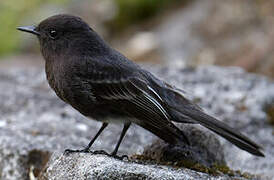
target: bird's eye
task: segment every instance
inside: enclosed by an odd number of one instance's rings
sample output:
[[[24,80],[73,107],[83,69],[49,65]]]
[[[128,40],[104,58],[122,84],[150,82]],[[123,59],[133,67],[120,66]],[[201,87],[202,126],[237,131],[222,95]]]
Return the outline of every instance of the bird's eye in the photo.
[[[58,34],[56,30],[50,30],[49,33],[49,37],[52,39],[56,39]]]

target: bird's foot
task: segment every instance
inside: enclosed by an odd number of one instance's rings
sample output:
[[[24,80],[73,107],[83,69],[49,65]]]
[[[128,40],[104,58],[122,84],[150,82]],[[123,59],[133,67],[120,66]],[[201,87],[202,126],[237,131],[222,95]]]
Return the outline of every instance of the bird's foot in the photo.
[[[119,156],[116,154],[112,153],[110,154],[103,150],[90,151],[88,148],[83,148],[85,149],[78,150],[66,149],[64,152],[65,156],[66,155],[73,153],[90,153],[95,155],[99,154],[104,155],[115,158],[116,159],[121,160],[125,160],[123,159],[129,160],[129,157],[126,155]]]
[[[112,153],[110,154],[103,150],[100,150],[92,152],[92,154],[99,154],[106,155],[110,157],[112,157],[119,160],[124,160],[124,159],[128,160],[130,158],[126,155],[119,156],[116,154]]]
[[[122,156],[115,155],[111,155],[109,156],[119,160],[129,160],[129,157],[126,155],[120,155]]]
[[[66,149],[64,152],[65,156],[66,155],[73,153],[93,153],[87,148],[83,148],[85,149],[78,150]]]
[[[103,150],[95,150],[97,151],[93,151],[92,154],[98,154],[110,156],[110,154]]]

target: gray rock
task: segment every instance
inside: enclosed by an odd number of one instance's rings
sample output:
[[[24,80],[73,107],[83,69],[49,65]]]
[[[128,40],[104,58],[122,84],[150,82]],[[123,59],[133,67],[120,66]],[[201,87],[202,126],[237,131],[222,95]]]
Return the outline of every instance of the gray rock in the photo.
[[[148,179],[153,180],[159,179],[176,180],[191,179],[200,180],[209,179],[211,180],[216,179],[223,180],[230,179],[230,176],[215,177],[204,173],[198,172],[193,171],[185,168],[173,168],[170,166],[166,166],[151,164],[146,164],[146,165],[124,161],[117,160],[103,155],[93,155],[87,154],[81,153],[83,154],[70,154],[69,156],[57,154],[54,154],[45,173],[38,179],[43,180],[62,180],[73,179],[77,180],[96,179]],[[238,179],[243,179],[245,178],[238,177]]]
[[[190,140],[190,146],[184,143],[173,146],[159,139],[153,142],[152,144],[145,147],[143,154],[146,158],[153,160],[157,162],[169,162],[176,163],[184,161],[184,162],[193,163],[193,164],[197,163],[204,166],[209,168],[217,164],[220,165],[226,165],[224,154],[224,150],[216,136],[207,130],[199,128],[195,125],[177,124],[180,128]]]
[[[80,179],[96,177],[104,178],[109,177],[133,177],[157,179],[159,174],[170,179],[178,177],[189,179],[209,178],[214,179],[228,179],[227,175],[216,177],[184,168],[174,169],[169,166],[149,165],[121,161],[100,155],[95,156],[84,154],[68,156],[59,155],[67,148],[78,149],[85,147],[100,127],[100,123],[87,119],[67,105],[60,101],[49,88],[45,80],[44,70],[40,69],[27,70],[18,69],[16,70],[0,70],[0,77],[0,158],[0,179],[32,179],[38,176],[53,152],[60,152],[52,157],[43,176],[52,179],[62,179],[74,174]],[[266,106],[272,106],[274,101],[274,84],[263,77],[245,73],[241,70],[236,68],[203,67],[196,69],[183,69],[171,67],[165,68],[150,68],[151,71],[173,84],[184,89],[192,94],[191,98],[210,113],[239,130],[264,147],[267,158],[258,158],[240,150],[226,141],[218,137],[206,130],[207,146],[195,140],[198,136],[194,135],[193,140],[203,153],[204,157],[200,162],[208,162],[210,158],[207,153],[216,151],[216,161],[225,161],[230,168],[237,170],[246,171],[252,174],[258,174],[263,178],[269,177],[273,179],[274,157],[273,127],[268,123],[267,114],[264,110]],[[137,126],[133,126],[128,132],[119,150],[120,154],[141,154],[146,146],[152,144],[157,138],[150,133]],[[112,125],[104,131],[92,148],[97,149],[103,149],[109,152],[113,150],[121,131],[122,125]],[[173,151],[180,154],[185,150]],[[159,147],[165,147],[164,143]],[[220,144],[216,138],[220,139]]]

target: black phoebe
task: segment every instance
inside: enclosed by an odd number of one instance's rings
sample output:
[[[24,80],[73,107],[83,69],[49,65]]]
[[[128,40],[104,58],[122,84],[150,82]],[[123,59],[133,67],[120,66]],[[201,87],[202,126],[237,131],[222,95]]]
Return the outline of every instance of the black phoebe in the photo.
[[[191,102],[183,96],[180,90],[157,78],[128,59],[105,43],[101,37],[92,29],[81,18],[70,15],[61,14],[50,17],[43,21],[37,26],[19,27],[16,29],[34,34],[38,37],[40,44],[42,54],[46,62],[45,68],[48,82],[59,98],[68,103],[82,114],[86,116],[102,122],[102,126],[97,134],[90,142],[87,147],[81,150],[65,150],[68,152],[88,152],[93,143],[100,134],[107,126],[109,122],[121,121],[125,124],[118,142],[114,150],[111,155],[116,156],[119,146],[132,122],[146,129],[165,141],[171,144],[183,142],[189,144],[189,141],[182,131],[173,124],[172,121],[182,123],[197,123],[215,132],[240,148],[252,154],[259,156],[265,156],[260,150],[261,147],[239,132],[205,113],[198,106]]]

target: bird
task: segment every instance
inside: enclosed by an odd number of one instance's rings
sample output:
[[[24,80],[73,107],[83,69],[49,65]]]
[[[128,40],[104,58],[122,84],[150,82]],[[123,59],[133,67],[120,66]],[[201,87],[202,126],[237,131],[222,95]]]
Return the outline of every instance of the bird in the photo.
[[[47,18],[39,23],[37,26],[27,26],[17,27],[18,30],[34,34],[38,38],[40,46],[41,53],[45,61],[45,69],[47,81],[58,97],[88,118],[102,122],[101,128],[84,149],[77,150],[67,149],[64,151],[68,153],[77,152],[91,152],[90,149],[97,138],[110,123],[119,122],[123,124],[123,129],[114,150],[108,155],[116,157],[120,145],[127,131],[132,123],[136,124],[152,133],[169,144],[174,145],[182,143],[190,145],[189,137],[173,123],[197,124],[201,125],[221,136],[239,148],[248,152],[256,156],[264,157],[261,147],[240,132],[206,113],[197,105],[185,97],[181,90],[158,78],[111,47],[80,17],[68,14],[58,14]]]

